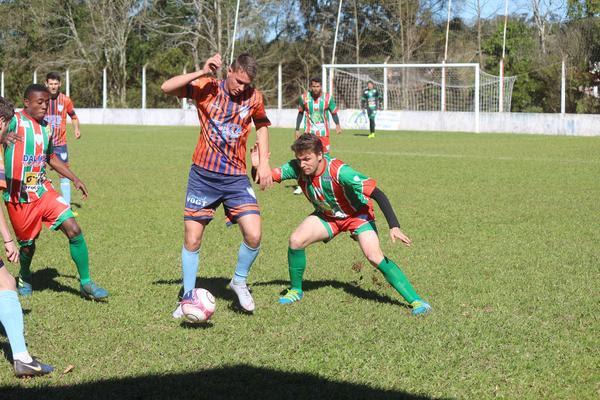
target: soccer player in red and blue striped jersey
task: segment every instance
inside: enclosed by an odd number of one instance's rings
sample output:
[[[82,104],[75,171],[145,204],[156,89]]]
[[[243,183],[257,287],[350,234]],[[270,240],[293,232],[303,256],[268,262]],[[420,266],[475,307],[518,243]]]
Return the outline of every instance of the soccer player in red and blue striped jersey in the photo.
[[[60,92],[61,84],[61,76],[56,72],[51,72],[46,75],[46,80],[45,84],[49,91],[50,95],[49,103],[45,118],[44,118],[51,130],[53,150],[55,155],[60,158],[62,162],[69,166],[68,150],[67,143],[67,128],[66,130],[67,116],[71,119],[73,125],[75,138],[78,139],[81,137],[79,121],[74,109],[74,105],[70,97]],[[69,179],[59,174],[61,193],[67,204],[71,205],[71,183]],[[78,216],[77,212],[72,209],[73,215]]]
[[[259,251],[261,236],[261,222],[258,204],[246,171],[246,147],[252,124],[255,126],[260,157],[257,180],[262,190],[273,185],[268,158],[268,127],[270,123],[265,112],[262,94],[250,85],[257,73],[256,59],[247,54],[240,55],[228,68],[227,78],[219,80],[210,76],[222,66],[221,54],[216,54],[207,60],[201,70],[171,78],[162,84],[161,89],[167,94],[195,100],[200,126],[200,133],[193,157],[188,179],[184,216],[185,236],[182,254],[183,294],[195,288],[201,241],[207,225],[212,220],[217,207],[222,203],[228,222],[239,224],[243,238],[238,255],[238,262],[229,287],[236,293],[242,309],[253,313],[255,305],[246,283],[249,271]],[[181,318],[183,314],[179,304],[173,314],[173,318]]]

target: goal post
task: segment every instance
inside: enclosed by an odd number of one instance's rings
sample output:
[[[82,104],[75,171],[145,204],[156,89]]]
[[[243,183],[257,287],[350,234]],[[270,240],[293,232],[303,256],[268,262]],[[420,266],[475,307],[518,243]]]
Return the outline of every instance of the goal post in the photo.
[[[422,63],[408,64],[384,64],[323,64],[322,69],[323,90],[331,93],[341,108],[360,109],[360,98],[369,81],[383,94],[383,108],[388,110],[475,112],[495,112],[510,109],[512,90],[516,77],[499,77],[482,72],[478,63],[451,63],[429,64]]]

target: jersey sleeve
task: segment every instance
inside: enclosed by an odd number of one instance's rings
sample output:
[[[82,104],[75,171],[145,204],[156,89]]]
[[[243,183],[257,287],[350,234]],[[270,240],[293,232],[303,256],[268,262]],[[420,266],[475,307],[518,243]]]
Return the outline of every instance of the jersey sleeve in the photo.
[[[305,110],[303,98],[303,96],[299,96],[298,101],[298,111],[300,112],[304,112]]]
[[[271,123],[267,116],[264,106],[264,100],[262,94],[259,92],[256,93],[257,99],[256,103],[253,109],[252,119],[257,130],[262,127],[266,127],[271,125]]]
[[[9,123],[7,133],[11,132],[12,133],[16,133],[17,131],[17,127],[18,121],[16,116],[13,116],[13,117]]]
[[[345,192],[355,198],[361,203],[366,205],[369,201],[371,195],[376,186],[376,181],[355,170],[348,165],[346,163],[340,167],[338,174],[338,181],[344,188]]]
[[[68,97],[67,97],[65,102],[66,107],[66,111],[69,116],[72,120],[75,119],[77,119],[77,116],[74,109],[74,105],[72,100]]]
[[[209,92],[211,88],[216,82],[213,78],[201,77],[189,83],[186,87],[186,98],[190,99],[199,100],[203,99]]]
[[[280,167],[273,169],[272,172],[273,180],[279,183],[285,180],[294,179],[298,179],[300,172],[300,168],[296,160],[291,160],[285,164]]]
[[[363,108],[365,108],[367,103],[367,99],[366,90],[361,96],[360,100],[362,109]]]
[[[329,102],[328,109],[329,110],[331,114],[336,114],[338,110],[334,99],[332,96],[329,98]]]

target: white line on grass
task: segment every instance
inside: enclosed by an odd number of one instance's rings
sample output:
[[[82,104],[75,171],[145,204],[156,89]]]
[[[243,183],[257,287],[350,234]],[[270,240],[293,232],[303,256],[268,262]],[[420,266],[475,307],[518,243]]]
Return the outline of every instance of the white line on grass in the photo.
[[[336,153],[366,154],[373,155],[382,155],[405,156],[443,158],[456,158],[461,159],[466,158],[475,159],[490,160],[513,161],[531,161],[554,162],[576,163],[587,164],[599,164],[600,160],[563,159],[541,158],[532,158],[510,157],[506,156],[500,157],[494,157],[474,155],[460,154],[427,153],[411,152],[380,152],[366,151],[344,150],[337,150]]]

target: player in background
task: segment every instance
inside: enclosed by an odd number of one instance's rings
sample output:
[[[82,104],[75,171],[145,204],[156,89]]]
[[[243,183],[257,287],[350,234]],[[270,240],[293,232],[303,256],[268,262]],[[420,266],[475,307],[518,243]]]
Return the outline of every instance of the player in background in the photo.
[[[369,125],[370,133],[367,138],[375,138],[375,118],[377,110],[381,110],[383,103],[383,97],[380,91],[374,87],[374,83],[370,80],[367,84],[367,87],[364,91],[361,97],[361,108],[363,108],[368,117],[369,121]]]
[[[72,100],[66,95],[60,92],[61,86],[61,76],[56,72],[51,72],[46,75],[45,84],[49,91],[50,95],[50,99],[45,120],[49,126],[51,131],[54,153],[65,165],[69,166],[66,123],[68,115],[70,117],[73,125],[75,138],[78,139],[81,137],[79,120],[75,112]],[[66,177],[59,174],[60,180],[60,185],[62,196],[69,206],[71,203],[71,191],[70,180]],[[72,210],[74,216],[78,216],[77,212]]]
[[[85,200],[88,192],[83,182],[53,153],[50,130],[44,119],[47,111],[50,96],[47,87],[37,84],[33,84],[27,87],[24,97],[24,109],[14,115],[9,124],[7,134],[16,134],[18,140],[11,142],[3,140],[6,179],[8,186],[3,196],[16,237],[21,247],[19,252],[20,266],[17,288],[20,295],[25,296],[31,295],[33,291],[31,280],[31,264],[36,248],[36,240],[41,230],[43,223],[53,230],[60,230],[68,238],[70,254],[78,270],[80,281],[80,291],[83,296],[95,300],[100,300],[108,297],[107,291],[94,283],[91,279],[89,269],[89,256],[86,242],[69,206],[66,202],[54,189],[46,174],[46,164],[50,165],[55,170],[72,181],[76,189],[81,191]]]
[[[203,235],[217,208],[222,204],[228,221],[239,225],[243,238],[239,248],[237,265],[229,286],[236,293],[241,307],[248,312],[254,312],[255,304],[247,285],[247,279],[251,267],[259,252],[261,237],[261,220],[258,204],[246,171],[246,144],[253,122],[256,129],[258,147],[260,152],[257,180],[263,190],[273,185],[268,158],[269,149],[268,128],[270,122],[265,112],[262,94],[250,85],[258,72],[255,59],[248,54],[242,54],[228,67],[227,78],[219,80],[209,76],[222,66],[221,54],[216,54],[207,60],[201,70],[173,77],[164,82],[161,87],[164,93],[182,98],[194,99],[200,123],[200,135],[193,155],[192,164],[189,172],[184,215],[185,238],[182,253],[183,293],[187,293],[194,288],[199,264],[199,256]],[[172,314],[175,319],[183,317],[180,303]]]
[[[22,377],[45,375],[53,371],[53,367],[41,363],[29,354],[24,337],[24,329],[23,314],[20,302],[18,298],[15,280],[4,265],[0,258],[0,320],[10,344],[13,359],[15,376]],[[7,259],[11,262],[19,262],[19,253],[5,220],[4,213],[0,211],[0,233],[3,239]],[[9,122],[14,116],[14,106],[4,98],[0,97],[0,135],[4,135],[8,128]],[[4,161],[0,152],[0,191],[7,188],[4,171]]]
[[[390,229],[389,235],[393,243],[398,240],[407,246],[411,246],[411,240],[401,231],[397,218],[387,197],[377,186],[375,181],[356,171],[340,160],[330,158],[323,150],[322,142],[312,135],[304,134],[297,139],[291,147],[296,157],[281,167],[272,170],[273,180],[278,183],[288,179],[297,179],[307,199],[313,204],[315,211],[304,220],[289,237],[288,263],[291,285],[286,294],[278,300],[282,304],[290,304],[303,299],[302,282],[306,264],[305,248],[316,242],[328,242],[340,233],[348,231],[358,243],[365,256],[372,265],[381,271],[385,278],[411,306],[413,315],[427,314],[432,308],[418,295],[398,265],[384,255],[381,249],[375,222],[372,199],[376,201],[384,214]],[[254,148],[251,154],[252,165],[258,165]]]
[[[342,131],[337,113],[337,107],[334,99],[329,93],[323,94],[322,89],[322,80],[318,77],[313,77],[310,82],[310,91],[305,93],[299,97],[298,104],[298,112],[295,131],[295,140],[300,136],[299,126],[304,118],[305,126],[304,133],[309,133],[317,136],[321,139],[325,153],[329,153],[330,149],[330,143],[329,120],[328,113],[330,114],[336,126],[336,133],[341,135]],[[294,189],[294,194],[303,194],[299,185]]]

